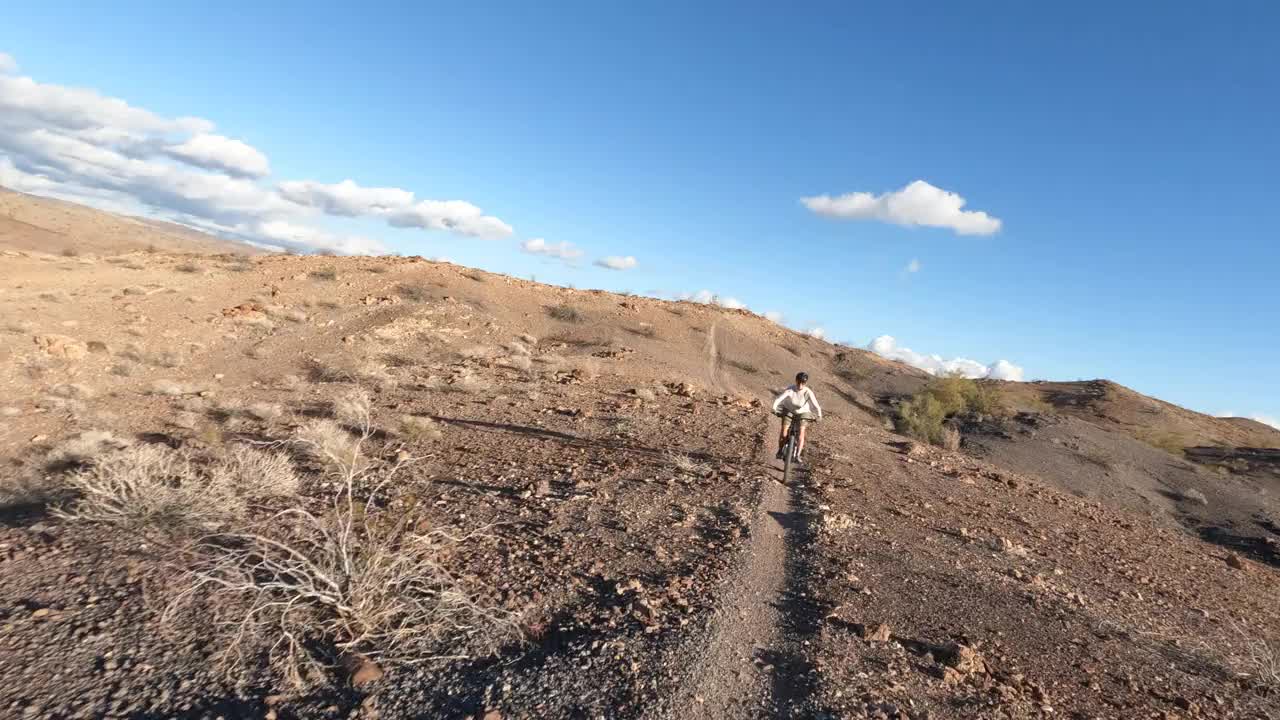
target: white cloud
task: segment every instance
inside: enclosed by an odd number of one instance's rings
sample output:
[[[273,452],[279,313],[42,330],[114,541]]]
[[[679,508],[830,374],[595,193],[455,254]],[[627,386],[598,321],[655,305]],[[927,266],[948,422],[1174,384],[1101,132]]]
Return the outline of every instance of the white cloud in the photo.
[[[778,311],[768,311],[763,314],[765,318],[777,324],[783,324],[784,320],[784,314]]]
[[[389,213],[409,207],[414,203],[414,193],[397,188],[361,187],[349,178],[335,184],[326,184],[308,180],[283,182],[277,187],[284,198],[300,205],[317,208],[331,215],[345,216],[376,215]]]
[[[719,295],[707,289],[703,289],[693,293],[679,293],[673,296],[679,300],[690,301],[705,304],[712,304],[729,309],[746,309],[748,306],[743,302],[733,297]]]
[[[306,226],[293,224],[286,221],[276,220],[258,224],[252,228],[252,234],[258,237],[284,243],[286,247],[304,247],[325,250],[346,255],[379,255],[388,253],[387,247],[378,240],[356,236],[337,236]]]
[[[583,252],[567,242],[549,243],[544,238],[533,238],[521,243],[521,249],[527,253],[557,258],[564,260],[572,260],[582,256]]]
[[[819,326],[811,327],[803,331],[805,334],[820,340],[825,339],[826,335],[825,329]]]
[[[166,149],[166,153],[189,164],[209,170],[224,171],[233,175],[254,178],[259,178],[271,174],[267,157],[255,148],[238,140],[211,133],[200,133],[182,143]]]
[[[873,220],[907,226],[921,226],[947,228],[961,235],[990,235],[1000,230],[1002,221],[983,212],[963,210],[966,202],[960,195],[940,189],[922,180],[917,180],[898,190],[877,195],[865,192],[854,192],[834,197],[825,194],[801,199],[802,204],[817,214],[836,219],[857,220]]]
[[[866,348],[884,357],[902,362],[934,374],[958,373],[966,377],[1021,381],[1024,377],[1024,369],[1005,360],[999,360],[989,366],[971,359],[961,358],[945,359],[937,355],[923,355],[908,348],[899,346],[895,338],[886,334],[873,339]]]
[[[16,64],[10,56],[0,54],[0,183],[13,189],[72,200],[116,212],[150,215],[253,242],[330,250],[346,253],[386,252],[382,243],[368,238],[341,236],[304,224],[318,210],[335,216],[379,216],[394,226],[444,230],[462,236],[499,237],[512,234],[512,227],[465,201],[418,200],[411,192],[394,188],[362,188],[349,179],[333,186],[307,180],[281,183],[275,188],[259,182],[271,173],[267,155],[248,144],[217,133],[211,121],[194,117],[165,117],[92,90],[43,83],[15,74]]]
[[[922,267],[921,262],[917,259],[912,259],[907,265],[905,269],[905,273],[916,273],[920,271]]]
[[[632,256],[608,256],[597,260],[594,264],[600,267],[619,271],[632,269],[636,267],[638,263],[636,258]]]
[[[318,209],[332,215],[349,217],[366,216],[383,218],[393,227],[448,231],[465,236],[497,238],[511,235],[514,231],[511,226],[498,218],[486,215],[481,208],[469,202],[460,200],[416,200],[414,193],[399,188],[385,187],[363,187],[348,179],[335,184],[326,184],[313,181],[293,181],[281,183],[278,188],[284,198],[301,206]]]

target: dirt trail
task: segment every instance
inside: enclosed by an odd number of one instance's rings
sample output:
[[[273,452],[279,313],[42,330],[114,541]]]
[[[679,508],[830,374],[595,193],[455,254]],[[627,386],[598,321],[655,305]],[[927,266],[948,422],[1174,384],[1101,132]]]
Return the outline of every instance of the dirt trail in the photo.
[[[738,571],[725,586],[719,610],[711,620],[706,638],[692,654],[698,658],[686,684],[677,694],[672,709],[676,717],[729,718],[793,717],[793,708],[803,700],[809,683],[790,676],[804,670],[793,660],[798,640],[788,635],[799,624],[790,615],[795,588],[790,588],[798,538],[804,536],[803,520],[792,511],[792,492],[780,482],[781,471],[774,467],[768,440],[760,446],[758,459],[768,476],[763,479],[760,499],[751,522],[749,542]],[[777,430],[771,422],[763,436],[770,439]]]

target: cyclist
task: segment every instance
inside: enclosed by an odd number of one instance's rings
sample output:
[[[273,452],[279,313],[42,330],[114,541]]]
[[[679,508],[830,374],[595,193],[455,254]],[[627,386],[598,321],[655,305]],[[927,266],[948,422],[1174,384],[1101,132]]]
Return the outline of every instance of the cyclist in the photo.
[[[805,446],[806,432],[806,425],[814,419],[822,419],[822,410],[813,391],[808,385],[808,374],[800,371],[796,376],[794,385],[790,386],[775,399],[772,408],[773,413],[782,417],[781,432],[779,438],[779,448],[776,454],[776,459],[784,459],[783,453],[792,416],[800,423],[798,445],[795,459],[801,462],[801,454]]]

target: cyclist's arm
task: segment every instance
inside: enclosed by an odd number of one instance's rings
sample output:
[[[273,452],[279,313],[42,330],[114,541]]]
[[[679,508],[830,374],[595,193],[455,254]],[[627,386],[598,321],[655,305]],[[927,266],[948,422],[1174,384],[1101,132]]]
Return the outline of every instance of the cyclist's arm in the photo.
[[[777,396],[772,405],[772,412],[777,415],[780,411],[780,406],[782,402],[787,396],[787,392],[785,391],[778,396]]]
[[[808,393],[810,401],[817,413],[818,418],[821,419],[823,416],[823,412],[821,407],[817,400],[815,395],[812,390],[807,388]]]

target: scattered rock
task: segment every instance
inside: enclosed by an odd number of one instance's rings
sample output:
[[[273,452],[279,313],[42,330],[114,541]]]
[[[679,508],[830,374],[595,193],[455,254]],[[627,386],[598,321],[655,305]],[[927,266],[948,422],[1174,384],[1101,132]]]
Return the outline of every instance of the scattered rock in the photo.
[[[1238,555],[1231,553],[1227,555],[1226,560],[1227,565],[1238,570],[1245,570],[1245,565]]]

